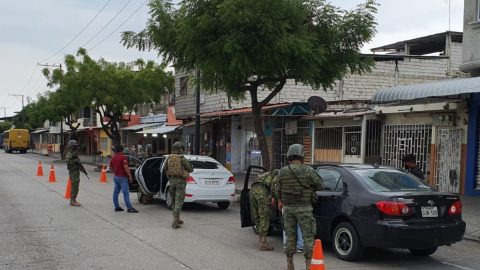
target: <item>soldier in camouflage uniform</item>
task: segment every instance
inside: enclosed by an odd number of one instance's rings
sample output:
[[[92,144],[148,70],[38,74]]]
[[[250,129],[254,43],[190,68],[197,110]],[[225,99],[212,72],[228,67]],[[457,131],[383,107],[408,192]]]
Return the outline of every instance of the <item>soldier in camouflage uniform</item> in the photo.
[[[250,200],[252,204],[252,208],[255,221],[256,228],[259,236],[259,242],[258,247],[260,251],[270,251],[275,249],[267,243],[266,238],[268,230],[270,223],[270,198],[273,192],[271,189],[273,183],[278,174],[279,170],[273,170],[272,172],[268,172],[264,174],[258,176],[258,179],[254,182],[252,184],[250,192]]]
[[[145,193],[140,185],[139,186],[139,191],[140,195],[139,198],[139,202],[145,204],[143,205],[147,205],[149,203],[153,203],[154,201],[153,196]],[[144,161],[145,160],[152,157],[153,156],[152,151],[152,146],[151,144],[147,144],[146,147],[146,152],[145,152],[142,157]]]
[[[80,179],[80,171],[85,172],[85,169],[82,164],[76,152],[78,148],[78,143],[74,140],[70,140],[68,143],[68,151],[66,157],[67,168],[69,172],[69,176],[71,181],[71,188],[70,193],[71,197],[70,206],[80,206],[82,205],[75,200],[78,194]]]
[[[176,229],[181,227],[180,225],[184,223],[180,218],[181,210],[185,199],[186,189],[186,181],[189,177],[189,173],[193,172],[193,167],[189,161],[182,155],[186,147],[180,142],[178,141],[173,144],[173,150],[171,154],[166,161],[165,170],[170,183],[170,191],[173,202],[172,201],[173,209],[173,213],[174,219],[172,223],[172,227]]]
[[[324,184],[322,178],[309,165],[303,164],[305,154],[303,145],[295,144],[289,147],[287,154],[289,165],[282,168],[279,173],[276,185],[276,197],[278,200],[278,208],[282,211],[283,217],[283,225],[286,236],[285,252],[287,257],[287,270],[294,270],[293,259],[293,255],[296,249],[297,222],[299,225],[303,236],[304,244],[304,255],[306,262],[306,269],[309,270],[313,253],[313,249],[316,231],[316,222],[313,213],[312,203],[315,203],[317,198],[316,191],[324,190]]]

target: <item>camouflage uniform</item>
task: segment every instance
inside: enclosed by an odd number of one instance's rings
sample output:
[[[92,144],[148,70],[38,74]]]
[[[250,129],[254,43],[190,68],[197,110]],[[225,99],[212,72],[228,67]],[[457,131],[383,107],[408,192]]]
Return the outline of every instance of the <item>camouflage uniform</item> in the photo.
[[[324,189],[324,184],[321,178],[309,165],[294,163],[290,165],[293,172],[286,166],[281,169],[278,178],[276,190],[276,196],[282,202],[284,206],[282,210],[283,218],[283,225],[286,236],[285,252],[288,258],[293,258],[296,248],[297,222],[299,225],[303,236],[304,244],[304,256],[306,260],[311,260],[313,253],[314,239],[316,232],[316,222],[314,217],[312,204],[316,197],[315,191]],[[296,180],[294,173],[295,173],[302,184]]]
[[[154,202],[153,195],[146,194],[140,185],[139,186],[139,194],[140,192],[139,202],[143,203],[144,204],[152,203]],[[143,159],[144,160],[145,160],[153,156],[151,152],[151,151],[146,150],[148,151],[144,153],[142,157]]]
[[[173,152],[170,157],[166,161],[165,170],[167,173],[167,177],[169,177],[170,186],[169,186],[172,199],[173,211],[174,220],[171,226],[175,228],[180,228],[179,224],[183,224],[183,221],[179,220],[182,207],[185,199],[186,189],[186,180],[189,176],[189,173],[193,172],[193,167],[189,161],[183,156],[183,151],[184,147],[183,144],[177,144],[178,142],[173,145]],[[180,159],[181,166],[184,171],[181,175],[175,175],[169,174],[168,165],[169,159],[177,155]]]
[[[270,224],[270,197],[272,196],[273,190],[270,189],[275,180],[278,174],[278,169],[273,171],[260,175],[256,181],[252,183],[250,194],[250,199],[252,206],[253,214],[257,231],[259,236],[259,242],[258,246],[260,251],[269,251],[275,249],[269,245],[266,241],[266,237],[268,233],[268,229]]]
[[[85,170],[77,154],[75,149],[73,149],[75,146],[78,147],[77,141],[71,141],[67,144],[69,144],[69,148],[67,152],[66,157],[67,168],[69,172],[69,176],[71,181],[71,188],[70,192],[71,200],[70,205],[75,206],[81,206],[76,200],[77,195],[78,195],[80,179],[80,171],[85,171]]]

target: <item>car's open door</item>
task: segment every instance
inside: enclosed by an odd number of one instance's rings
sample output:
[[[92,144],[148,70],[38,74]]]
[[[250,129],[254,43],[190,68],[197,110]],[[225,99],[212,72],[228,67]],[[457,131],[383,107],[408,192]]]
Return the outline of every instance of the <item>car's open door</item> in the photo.
[[[258,174],[268,171],[264,168],[259,166],[252,166],[254,165],[248,167],[247,172],[245,178],[244,186],[241,193],[240,203],[241,215],[241,227],[250,227],[254,225],[253,215],[251,211],[251,204],[249,195],[250,189],[249,187],[250,185]]]
[[[144,161],[142,165],[139,169],[138,177],[137,181],[144,191],[146,193],[150,195],[156,195],[160,190],[160,186],[161,166],[164,160],[164,157],[154,157],[148,159]]]
[[[125,155],[126,158],[128,163],[131,175],[133,179],[132,183],[129,183],[129,191],[132,192],[138,192],[138,188],[139,188],[138,182],[136,178],[135,171],[141,166],[142,162],[142,161],[135,157],[129,155]]]

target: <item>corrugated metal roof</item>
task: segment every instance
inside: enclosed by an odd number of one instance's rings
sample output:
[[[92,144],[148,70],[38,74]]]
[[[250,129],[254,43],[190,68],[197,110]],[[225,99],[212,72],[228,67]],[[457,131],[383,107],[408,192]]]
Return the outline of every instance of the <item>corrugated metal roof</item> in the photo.
[[[301,119],[303,120],[310,120],[319,119],[338,118],[352,118],[356,116],[362,116],[370,112],[374,113],[372,112],[374,111],[362,111],[358,112],[340,113],[335,113],[331,112],[327,113],[323,113],[316,115],[308,116]]]
[[[252,108],[251,107],[249,108],[238,109],[223,111],[219,111],[210,113],[202,114],[201,117],[211,117],[224,115],[243,114],[247,114],[252,112]],[[281,103],[283,104],[278,104],[263,106],[262,111],[268,110],[269,109],[285,107],[292,105],[292,103]]]
[[[430,83],[405,85],[382,89],[376,92],[372,100],[373,103],[379,103],[400,101],[431,97],[442,97],[473,93],[480,93],[480,77],[473,78],[453,79]]]

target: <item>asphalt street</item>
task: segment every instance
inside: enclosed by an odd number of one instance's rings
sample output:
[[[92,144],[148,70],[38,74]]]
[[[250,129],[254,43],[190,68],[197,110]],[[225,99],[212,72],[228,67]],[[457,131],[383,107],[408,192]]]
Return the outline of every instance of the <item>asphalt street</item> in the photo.
[[[82,175],[78,200],[83,207],[69,207],[69,200],[64,199],[68,176],[65,163],[54,162],[55,159],[34,154],[7,154],[0,150],[0,269],[173,269],[217,270],[232,269],[251,270],[286,269],[286,258],[282,250],[281,232],[276,232],[267,239],[276,249],[272,252],[262,252],[255,250],[258,239],[251,228],[240,228],[239,208],[235,205],[225,210],[218,209],[217,204],[186,204],[181,217],[186,222],[181,229],[171,229],[172,214],[161,201],[147,206],[139,204],[135,193],[130,195],[133,205],[141,213],[114,212],[112,200],[113,183],[112,174],[107,174],[108,183],[99,183],[100,172],[95,172],[93,166],[86,166],[90,179]],[[356,262],[345,262],[336,258],[329,242],[323,243],[326,269],[385,269],[394,270],[407,269],[438,270],[449,269],[480,270],[480,242],[465,240],[450,247],[442,247],[431,257],[414,257],[408,251],[368,249],[364,259]],[[56,183],[47,182],[51,163],[55,165]],[[295,258],[296,269],[304,269],[303,255],[297,254]],[[38,160],[42,160],[44,177],[37,176]],[[123,195],[118,198],[123,203]]]

